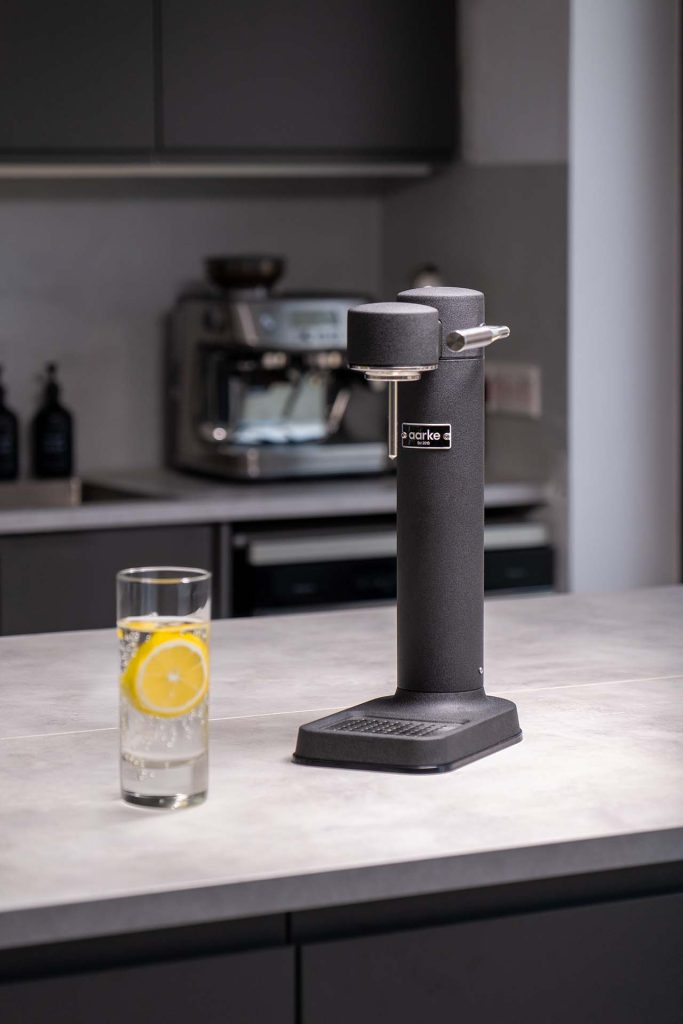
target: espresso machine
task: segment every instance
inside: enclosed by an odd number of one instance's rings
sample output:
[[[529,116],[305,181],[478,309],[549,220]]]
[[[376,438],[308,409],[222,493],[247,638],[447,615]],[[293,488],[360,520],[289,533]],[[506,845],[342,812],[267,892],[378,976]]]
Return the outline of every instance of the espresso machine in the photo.
[[[485,693],[483,650],[484,537],[484,347],[509,335],[508,328],[485,325],[483,293],[462,288],[426,287],[399,293],[398,302],[363,304],[348,312],[348,358],[351,369],[389,385],[389,454],[397,463],[398,590],[397,595],[398,671],[397,692],[336,713],[300,727],[293,760],[305,764],[423,773],[448,771],[519,741],[522,737],[515,703]]]
[[[172,311],[166,363],[167,425],[167,461],[175,468],[224,478],[251,480],[385,472],[389,467],[382,426],[385,384],[363,380],[349,370],[346,360],[346,323],[348,310],[363,300],[363,296],[324,294],[274,294],[271,290],[284,270],[284,260],[275,256],[231,256],[208,258],[205,266],[210,285],[183,294]]]

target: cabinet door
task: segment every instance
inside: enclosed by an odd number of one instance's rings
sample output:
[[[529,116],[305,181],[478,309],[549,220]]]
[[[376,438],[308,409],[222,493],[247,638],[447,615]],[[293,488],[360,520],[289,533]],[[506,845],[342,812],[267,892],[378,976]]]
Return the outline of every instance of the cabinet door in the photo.
[[[153,0],[2,0],[0,7],[0,152],[30,153],[111,151],[145,149],[154,146],[154,109]]]
[[[120,569],[137,565],[189,565],[212,569],[212,528],[208,526],[165,527],[8,537],[0,540],[0,633],[5,634],[43,632],[108,627],[115,622],[115,575]]]
[[[461,1024],[499,1024],[503,1021],[528,1024],[679,1024],[683,1017],[683,974],[680,967],[683,944],[683,895],[654,897],[436,927],[392,934],[322,943],[304,947],[302,958],[302,1024],[376,1024],[378,1017],[394,1024],[413,1024],[417,1021],[452,1021]]]
[[[158,1021],[167,1024],[199,1022],[203,1024],[294,1024],[294,954],[292,949],[275,949],[176,961],[172,963],[120,968],[54,978],[0,984],[0,1020],[5,1024],[153,1024]]]
[[[223,0],[161,0],[163,147],[172,150],[201,149],[283,153],[446,154],[452,149],[455,117],[455,3],[434,0],[297,0],[293,4],[274,0],[227,3]]]

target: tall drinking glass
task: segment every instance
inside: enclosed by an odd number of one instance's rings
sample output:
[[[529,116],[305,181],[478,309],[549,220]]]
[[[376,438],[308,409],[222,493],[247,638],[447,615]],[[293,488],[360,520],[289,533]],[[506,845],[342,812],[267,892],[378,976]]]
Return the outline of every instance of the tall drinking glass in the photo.
[[[127,802],[149,807],[178,808],[204,801],[208,785],[208,712],[211,573],[201,569],[170,567],[129,568],[117,573],[117,631],[120,655],[120,767],[122,796]]]

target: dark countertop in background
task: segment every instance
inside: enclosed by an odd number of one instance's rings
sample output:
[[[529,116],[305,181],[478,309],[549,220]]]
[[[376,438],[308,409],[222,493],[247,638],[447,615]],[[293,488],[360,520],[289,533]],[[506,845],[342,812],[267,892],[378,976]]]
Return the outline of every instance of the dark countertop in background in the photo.
[[[173,524],[237,522],[380,515],[394,513],[396,508],[396,484],[393,476],[276,482],[234,483],[211,480],[166,470],[151,469],[93,474],[86,478],[86,483],[100,488],[104,496],[106,490],[127,492],[128,498],[92,500],[76,507],[20,509],[0,512],[0,535],[91,530]],[[497,482],[486,485],[486,507],[528,506],[547,502],[546,487],[542,482]]]

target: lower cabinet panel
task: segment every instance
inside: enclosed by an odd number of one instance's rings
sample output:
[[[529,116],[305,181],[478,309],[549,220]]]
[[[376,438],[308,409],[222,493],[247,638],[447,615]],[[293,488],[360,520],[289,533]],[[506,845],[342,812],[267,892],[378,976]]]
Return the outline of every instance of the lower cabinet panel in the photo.
[[[294,949],[282,949],[245,952],[153,965],[119,968],[62,977],[0,984],[0,1021],[4,1024],[192,1024],[294,1024],[295,1002]]]
[[[678,1024],[683,1020],[683,895],[669,895],[573,908],[308,945],[302,951],[302,1024],[377,1024],[378,1020],[399,1024],[454,1022],[465,1024]]]
[[[212,569],[212,528],[204,525],[189,525],[16,536],[0,538],[0,633],[5,634],[45,632],[111,627],[115,620],[115,575],[120,569],[137,565],[186,565]]]

